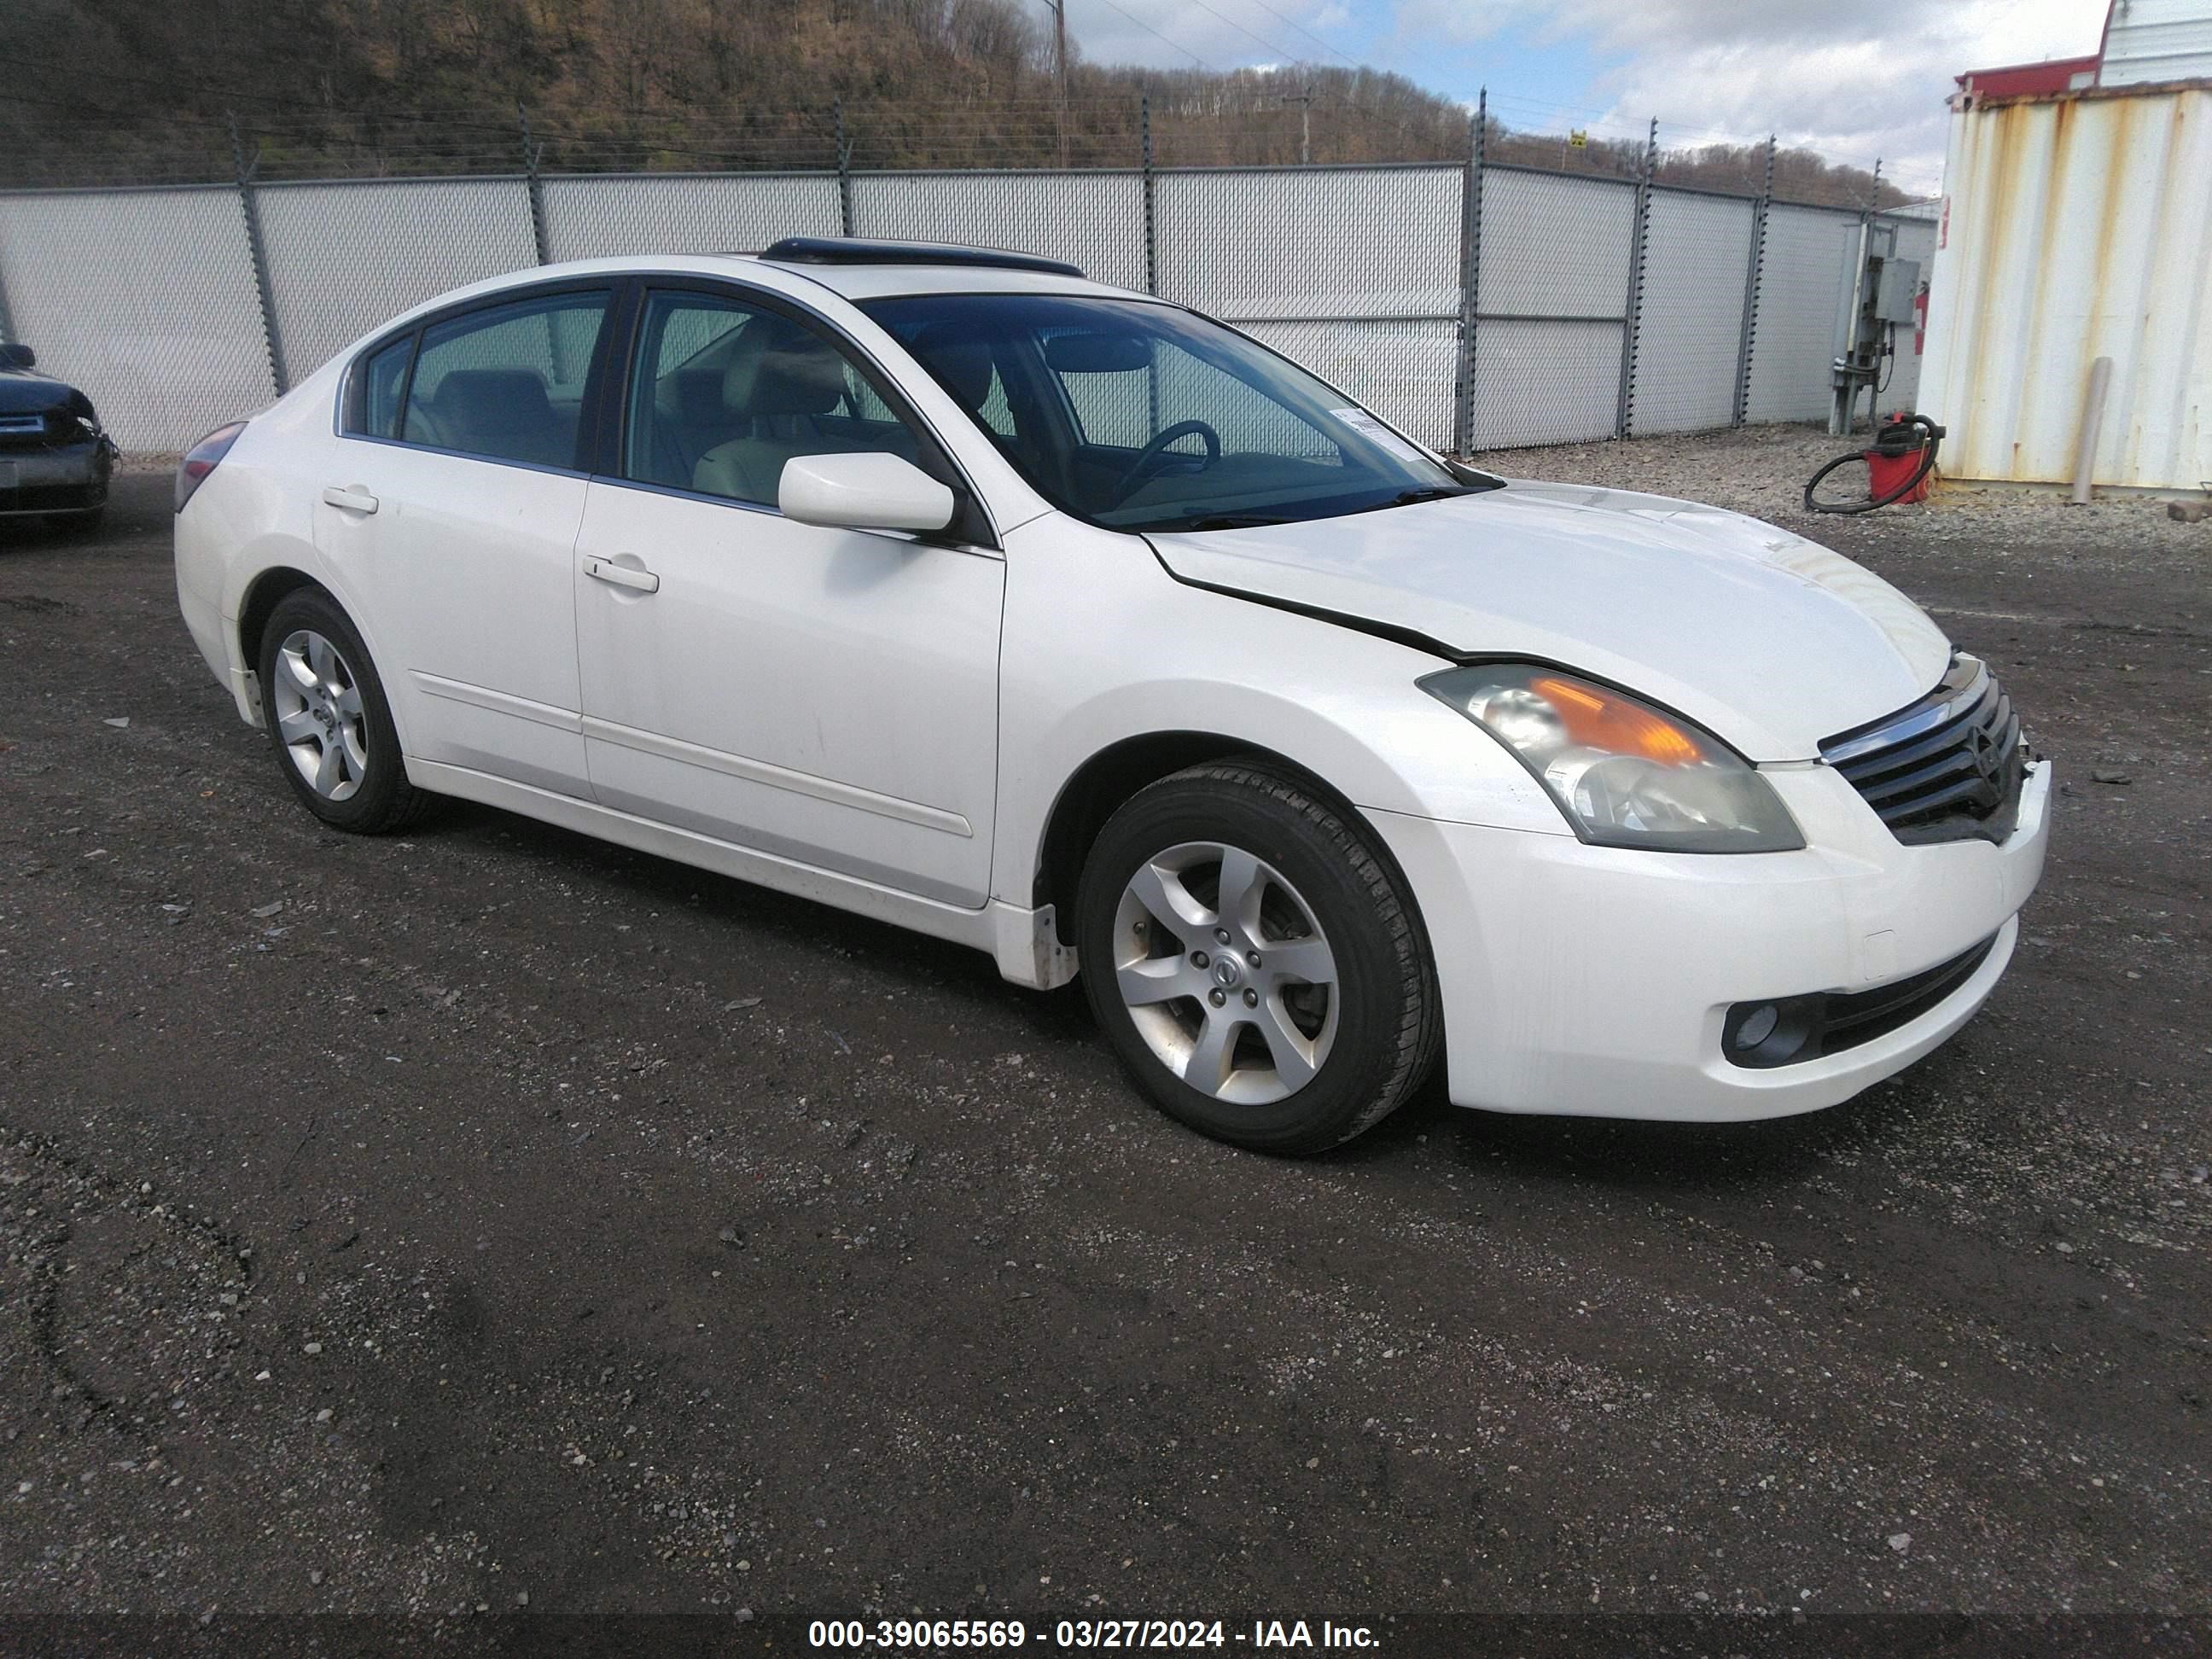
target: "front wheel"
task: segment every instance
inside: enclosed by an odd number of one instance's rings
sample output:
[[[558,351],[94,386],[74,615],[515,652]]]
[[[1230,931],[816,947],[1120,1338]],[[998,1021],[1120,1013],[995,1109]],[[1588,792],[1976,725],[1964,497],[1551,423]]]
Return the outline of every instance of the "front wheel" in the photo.
[[[1402,1103],[1424,1081],[1440,1045],[1441,1023],[1427,945],[1408,896],[1358,830],[1300,782],[1259,765],[1232,762],[1195,767],[1151,786],[1126,803],[1101,831],[1086,862],[1077,902],[1082,975],[1095,1016],[1133,1079],[1170,1115],[1206,1134],[1250,1149],[1290,1154],[1316,1153],[1360,1134]]]

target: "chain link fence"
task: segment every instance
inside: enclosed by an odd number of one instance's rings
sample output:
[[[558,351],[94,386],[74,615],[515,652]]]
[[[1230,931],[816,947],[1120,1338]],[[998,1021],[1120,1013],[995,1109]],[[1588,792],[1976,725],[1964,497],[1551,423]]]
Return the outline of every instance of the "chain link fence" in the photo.
[[[1224,319],[1306,365],[1429,444],[1458,453],[1825,416],[1867,214],[1662,185],[1619,179],[1485,163],[1478,145],[1467,164],[1015,171],[592,174],[257,183],[249,173],[233,186],[0,191],[0,336],[32,344],[42,368],[84,388],[125,449],[175,452],[212,426],[259,407],[395,313],[460,283],[536,264],[599,255],[757,250],[784,234],[845,235],[978,242],[1072,260],[1097,278],[1186,303]],[[1884,407],[1909,407],[1919,367],[1915,343],[1901,339]],[[1927,261],[1933,226],[1902,220],[1899,253]]]

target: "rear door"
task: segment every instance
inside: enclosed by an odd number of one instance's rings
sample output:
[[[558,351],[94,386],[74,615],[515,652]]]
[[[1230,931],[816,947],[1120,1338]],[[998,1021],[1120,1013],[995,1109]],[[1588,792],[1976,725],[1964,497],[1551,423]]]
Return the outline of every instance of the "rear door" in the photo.
[[[358,608],[414,758],[473,769],[573,796],[589,797],[575,644],[574,548],[586,497],[579,442],[612,294],[608,286],[507,294],[443,316],[373,349],[359,367],[331,467],[315,506],[316,538]]]
[[[1005,567],[978,516],[963,538],[819,528],[785,518],[774,504],[783,464],[802,453],[890,452],[923,466],[968,499],[967,483],[886,383],[821,325],[735,290],[663,286],[643,295],[613,473],[592,481],[576,550],[577,623],[586,748],[594,791],[603,805],[791,860],[966,908],[988,898],[996,771],[998,647]]]

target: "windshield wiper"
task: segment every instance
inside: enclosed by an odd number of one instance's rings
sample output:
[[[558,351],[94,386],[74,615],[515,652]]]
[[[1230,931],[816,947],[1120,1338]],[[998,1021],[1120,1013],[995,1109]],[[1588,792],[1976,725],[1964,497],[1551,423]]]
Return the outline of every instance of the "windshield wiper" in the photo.
[[[1468,487],[1454,485],[1425,487],[1404,490],[1389,500],[1355,510],[1361,512],[1371,512],[1458,496],[1476,492]]]
[[[1230,514],[1211,516],[1193,520],[1181,527],[1184,530],[1203,532],[1277,526],[1289,521],[1279,516]]]

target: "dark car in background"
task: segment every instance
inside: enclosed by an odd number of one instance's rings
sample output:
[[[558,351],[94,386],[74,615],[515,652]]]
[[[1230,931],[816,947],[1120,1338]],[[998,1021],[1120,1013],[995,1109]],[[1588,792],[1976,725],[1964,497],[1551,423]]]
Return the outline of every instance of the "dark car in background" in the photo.
[[[82,391],[57,379],[34,372],[35,355],[27,345],[0,343],[0,520],[33,518],[68,519],[86,526],[96,520],[105,507],[117,448],[102,428],[92,403]]]

